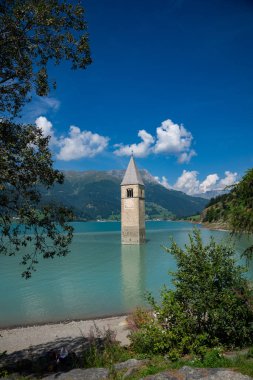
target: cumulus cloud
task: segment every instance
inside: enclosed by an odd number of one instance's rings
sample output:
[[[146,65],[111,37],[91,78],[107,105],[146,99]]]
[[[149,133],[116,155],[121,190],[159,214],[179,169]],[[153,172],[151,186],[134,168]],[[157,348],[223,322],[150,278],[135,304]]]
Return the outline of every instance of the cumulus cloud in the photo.
[[[70,126],[69,135],[68,137],[62,137],[60,140],[60,147],[61,145],[60,151],[57,156],[58,160],[70,161],[68,160],[79,159],[85,157],[93,157],[102,152],[106,148],[108,144],[109,138],[100,135],[96,133],[93,133],[89,131],[81,131],[79,127],[74,126]]]
[[[211,174],[207,176],[205,180],[201,183],[199,187],[200,193],[204,193],[213,189],[214,189],[217,182],[219,180],[219,176],[216,174]]]
[[[183,125],[179,125],[173,122],[173,121],[169,119],[162,122],[161,126],[156,129],[157,138],[156,143],[154,147],[154,153],[160,153],[175,154],[180,153],[186,151],[190,148],[192,140],[192,134],[185,129]]]
[[[173,187],[176,190],[182,191],[190,195],[192,195],[196,193],[198,193],[200,184],[198,178],[197,180],[198,172],[196,171],[188,171],[184,170],[182,174],[177,180]]]
[[[157,182],[163,186],[168,189],[171,189],[172,187],[168,182],[167,178],[164,176],[161,177],[161,179],[157,176],[154,177],[154,178]]]
[[[155,177],[158,182],[165,187],[184,192],[189,195],[202,194],[206,193],[207,191],[218,190],[224,190],[228,186],[232,185],[236,183],[238,174],[235,172],[225,171],[225,177],[220,179],[217,173],[207,175],[207,177],[201,182],[198,177],[199,173],[196,171],[188,171],[184,170],[181,175],[173,186],[169,185],[166,177],[163,176],[162,179]]]
[[[229,171],[226,171],[225,173],[225,177],[222,179],[220,181],[218,185],[220,190],[223,190],[225,187],[233,185],[235,183],[236,183],[238,175],[236,172],[233,173]]]
[[[50,143],[51,147],[58,147],[57,159],[67,161],[88,157],[93,157],[105,150],[109,142],[109,138],[90,131],[81,131],[79,127],[74,126],[70,126],[68,136],[62,136],[58,138],[55,135],[52,123],[44,116],[40,116],[40,117],[36,119],[36,126],[41,129],[43,134],[45,137],[50,136]]]
[[[138,135],[141,139],[143,141],[139,142],[141,143],[128,145],[118,144],[114,145],[117,149],[113,152],[118,156],[129,156],[133,153],[136,157],[145,157],[149,154],[151,149],[151,145],[154,143],[154,139],[152,135],[148,133],[144,130],[139,130]]]
[[[48,120],[47,119],[46,117],[41,116],[36,119],[35,123],[37,127],[37,128],[41,129],[44,137],[51,136],[53,133],[52,127],[52,123]]]
[[[179,163],[188,163],[196,153],[191,147],[193,138],[191,133],[185,129],[183,125],[176,124],[171,120],[169,119],[162,122],[160,127],[157,128],[155,137],[144,130],[139,130],[138,135],[142,141],[137,144],[134,143],[130,145],[118,144],[115,145],[116,150],[113,152],[118,156],[130,156],[132,152],[137,157],[145,157],[152,153],[157,154],[173,155],[177,156]]]
[[[44,137],[48,137],[49,135],[50,139],[49,143],[52,147],[52,145],[58,145],[59,143],[56,137],[55,137],[52,123],[45,117],[43,116],[39,116],[35,121],[37,128],[41,129]]]

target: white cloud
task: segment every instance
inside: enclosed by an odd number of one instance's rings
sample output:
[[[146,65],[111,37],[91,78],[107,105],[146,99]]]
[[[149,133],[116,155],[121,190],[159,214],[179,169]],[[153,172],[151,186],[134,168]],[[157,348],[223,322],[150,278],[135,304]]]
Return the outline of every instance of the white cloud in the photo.
[[[199,189],[199,180],[197,179],[198,173],[197,171],[188,171],[184,170],[182,174],[177,180],[173,187],[176,190],[182,191],[190,195],[197,193],[198,193]]]
[[[35,121],[36,126],[41,129],[44,137],[46,137],[50,136],[50,140],[49,144],[52,146],[53,145],[59,145],[58,141],[55,136],[52,123],[45,117],[43,116],[39,116]]]
[[[52,127],[52,123],[45,117],[41,116],[35,120],[36,126],[41,129],[44,137],[51,136],[53,132]]]
[[[236,183],[238,175],[236,172],[233,173],[229,171],[226,171],[225,173],[225,177],[222,179],[220,181],[218,185],[219,186],[218,189],[223,190],[225,187],[233,185],[235,183]]]
[[[117,149],[113,152],[118,156],[129,156],[133,153],[136,157],[146,157],[150,152],[151,146],[154,142],[154,139],[152,135],[148,133],[144,130],[139,130],[138,135],[141,139],[143,141],[139,142],[141,143],[128,145],[118,144],[114,145]]]
[[[164,176],[162,176],[161,180],[160,178],[156,176],[157,177],[154,177],[157,182],[163,186],[168,189],[171,189],[172,187],[168,182],[167,178]]]
[[[211,174],[207,176],[205,180],[201,183],[199,187],[200,193],[204,193],[206,192],[214,189],[216,184],[219,179],[219,176],[216,174]]]
[[[185,129],[183,125],[178,125],[169,119],[162,122],[161,126],[156,129],[156,136],[154,137],[145,130],[139,130],[138,135],[142,141],[136,145],[135,143],[130,145],[118,144],[115,145],[116,150],[113,152],[118,156],[130,156],[132,151],[136,157],[145,157],[152,153],[157,154],[174,155],[178,157],[178,163],[188,163],[191,159],[196,153],[191,147],[192,142],[193,138],[191,133]]]
[[[180,153],[184,151],[188,151],[191,145],[192,139],[192,134],[185,129],[183,125],[176,124],[171,120],[169,119],[162,122],[161,126],[156,129],[157,139],[156,143],[154,147],[154,153],[160,153],[175,154]]]
[[[162,185],[167,188],[170,188],[184,192],[189,195],[202,194],[206,193],[207,191],[218,190],[223,190],[227,186],[233,185],[236,181],[238,176],[236,172],[233,173],[229,171],[225,171],[225,178],[220,179],[217,173],[207,175],[207,177],[201,182],[198,178],[198,171],[188,171],[184,170],[180,177],[179,177],[174,185],[170,186],[168,182],[166,177],[163,176],[161,180],[157,177],[154,178]]]
[[[70,126],[69,135],[68,137],[61,137],[60,142],[61,149],[57,156],[58,160],[70,161],[68,160],[78,159],[86,157],[93,157],[98,154],[102,152],[106,148],[108,144],[109,138],[100,135],[96,133],[92,133],[91,131],[81,131],[79,127],[74,126]]]
[[[195,151],[193,150],[188,151],[190,152],[183,152],[178,158],[178,162],[181,163],[189,163],[192,157],[196,156],[197,155]]]
[[[109,142],[109,138],[100,135],[96,133],[92,133],[91,131],[81,131],[79,127],[74,126],[70,126],[68,135],[67,137],[63,136],[59,138],[55,137],[55,135],[52,123],[44,116],[40,116],[35,122],[37,127],[41,129],[44,136],[50,136],[50,143],[51,147],[58,147],[59,149],[57,157],[60,160],[68,161],[85,157],[93,157],[105,150]]]

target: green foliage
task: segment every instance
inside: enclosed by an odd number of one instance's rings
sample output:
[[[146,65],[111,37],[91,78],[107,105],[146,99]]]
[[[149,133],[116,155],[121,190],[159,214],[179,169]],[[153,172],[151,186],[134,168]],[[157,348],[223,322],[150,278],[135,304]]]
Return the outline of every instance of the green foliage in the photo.
[[[245,233],[249,235],[253,234],[253,169],[249,169],[243,177],[240,182],[234,185],[230,193],[212,199],[207,206],[206,212],[203,213],[203,221],[212,223],[219,221],[226,222],[232,233],[238,233],[240,234]],[[248,259],[253,258],[253,246],[251,246],[243,253]]]
[[[39,189],[42,186],[49,188],[55,183],[63,183],[63,174],[53,169],[51,153],[48,147],[48,138],[43,138],[41,130],[31,125],[18,125],[2,120],[0,124],[0,165],[1,169],[0,180],[0,254],[12,256],[19,252],[21,248],[29,245],[33,249],[26,252],[20,262],[27,267],[22,275],[26,278],[30,277],[38,261],[38,254],[47,259],[56,256],[65,256],[68,252],[68,246],[72,237],[72,227],[65,222],[72,217],[71,212],[64,207],[52,205],[40,205],[41,195]]]
[[[48,77],[47,67],[49,62],[57,65],[63,60],[69,61],[74,69],[80,68],[84,69],[91,61],[88,41],[87,26],[84,20],[84,9],[79,3],[75,5],[71,2],[56,0],[6,0],[0,2],[0,111],[2,115],[0,119],[0,165],[1,169],[0,178],[0,253],[7,255],[13,255],[20,251],[21,247],[32,246],[32,252],[24,255],[21,261],[27,268],[22,275],[26,278],[30,277],[38,261],[38,254],[45,258],[52,258],[56,256],[66,256],[72,236],[72,228],[65,222],[73,216],[68,210],[60,205],[49,204],[41,200],[41,191],[44,186],[47,190],[56,183],[63,184],[63,175],[53,168],[52,157],[48,147],[49,138],[43,138],[42,132],[32,125],[18,125],[11,121],[19,112],[24,104],[31,99],[31,93],[35,93],[40,96],[48,95],[52,84]]]
[[[106,367],[112,370],[115,363],[122,361],[129,360],[130,356],[127,350],[119,344],[116,340],[116,333],[110,329],[100,330],[94,323],[94,327],[90,331],[89,338],[89,343],[88,348],[84,351],[83,362],[84,367]]]
[[[208,201],[202,198],[190,196],[182,192],[173,190],[169,190],[162,186],[155,183],[151,182],[146,185],[146,202],[155,203],[167,210],[178,217],[184,217],[192,215],[201,212],[206,205]]]
[[[217,196],[216,198],[212,198],[209,202],[206,207],[206,211],[204,213],[203,222],[207,222],[211,223],[218,222],[226,222],[228,218],[229,210],[229,200],[230,194],[225,194],[223,195]]]
[[[217,348],[213,348],[215,349],[208,350],[205,352],[202,358],[200,357],[192,361],[192,365],[195,367],[220,368],[222,367],[224,368],[229,366],[230,362],[230,360],[224,357],[221,351],[221,349]]]
[[[241,233],[244,232],[249,234],[253,234],[253,169],[249,169],[246,173],[242,179],[239,183],[235,185],[230,195],[230,203],[229,222],[231,226],[233,231]]]
[[[88,43],[87,26],[84,20],[84,8],[79,4],[75,5],[71,2],[55,0],[5,0],[0,3],[0,45],[1,49],[0,60],[0,111],[5,113],[16,114],[28,99],[32,90],[40,96],[48,95],[50,88],[47,67],[49,60],[57,65],[64,59],[71,62],[73,69],[84,68],[91,63],[90,52]]]
[[[218,195],[217,197],[213,198],[212,197],[206,206],[207,208],[214,205],[218,203],[220,203],[224,204],[225,202],[229,197],[229,193],[227,194]]]
[[[243,275],[244,269],[236,264],[234,257],[235,252],[232,247],[216,243],[212,238],[208,245],[204,246],[199,231],[195,229],[190,238],[190,242],[183,250],[173,241],[170,248],[166,248],[167,252],[171,253],[177,261],[177,272],[173,273],[173,283],[176,290],[170,290],[164,287],[161,293],[161,300],[159,304],[149,293],[148,300],[154,311],[154,316],[150,321],[144,322],[140,328],[129,335],[134,350],[138,352],[157,353],[167,353],[171,359],[176,359],[186,353],[193,352],[203,356],[208,347],[215,347],[221,345],[228,347],[244,346],[252,343],[253,338],[252,331],[253,316],[252,301],[252,293]]]
[[[195,214],[197,215],[192,215],[188,217],[187,217],[183,219],[191,222],[195,222],[196,223],[201,222],[201,215],[199,214]]]
[[[203,357],[196,356],[192,358],[188,355],[179,359],[175,361],[168,360],[166,356],[162,355],[155,355],[150,357],[146,364],[141,367],[138,371],[134,372],[134,374],[129,376],[129,379],[133,380],[137,380],[144,377],[162,372],[166,370],[176,370],[184,366],[188,366],[198,368],[230,368],[234,370],[234,371],[238,371],[246,375],[253,376],[253,364],[252,360],[248,356],[248,354],[241,354],[239,353],[232,358],[228,358],[224,356],[219,348],[216,348],[207,350]]]
[[[249,358],[248,360],[247,355],[238,355],[234,360],[230,360],[228,367],[234,368],[238,371],[245,375],[247,375],[253,377],[253,362],[251,358]]]
[[[169,211],[165,208],[156,203],[152,202],[146,202],[145,208],[146,214],[147,219],[162,219],[164,220],[171,219],[175,218],[175,215],[171,212]]]
[[[225,222],[227,218],[228,210],[225,204],[217,204],[219,205],[214,205],[208,208],[203,219],[203,222],[207,222],[211,223],[218,222]]]

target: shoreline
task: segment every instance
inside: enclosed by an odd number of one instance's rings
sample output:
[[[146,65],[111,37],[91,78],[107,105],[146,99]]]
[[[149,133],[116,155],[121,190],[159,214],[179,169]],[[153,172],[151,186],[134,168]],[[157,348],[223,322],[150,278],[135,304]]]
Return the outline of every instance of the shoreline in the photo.
[[[79,318],[67,319],[52,321],[37,322],[33,322],[25,324],[15,325],[5,326],[1,326],[0,324],[0,334],[1,336],[1,331],[8,330],[14,330],[22,328],[35,327],[46,326],[44,325],[51,326],[49,325],[67,324],[73,322],[84,322],[89,321],[104,320],[114,318],[122,317],[126,317],[131,313],[129,312],[130,313],[109,314],[107,314],[99,316],[95,316],[93,317],[92,315],[86,318]]]
[[[18,351],[26,352],[27,351],[35,351],[39,348],[40,349],[44,346],[50,346],[52,347],[62,345],[71,344],[72,340],[87,338],[95,327],[102,331],[105,329],[110,329],[116,332],[116,339],[123,345],[128,345],[129,341],[127,337],[129,331],[126,319],[128,315],[122,315],[120,316],[110,316],[112,317],[73,321],[75,320],[55,323],[40,324],[29,326],[8,328],[0,329],[0,352],[6,351],[8,355]]]

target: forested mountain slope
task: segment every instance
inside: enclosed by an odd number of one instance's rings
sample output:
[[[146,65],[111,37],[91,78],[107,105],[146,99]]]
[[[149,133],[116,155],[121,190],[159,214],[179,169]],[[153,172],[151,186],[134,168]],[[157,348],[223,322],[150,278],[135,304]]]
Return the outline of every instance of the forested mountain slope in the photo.
[[[64,171],[65,181],[63,185],[57,185],[52,189],[43,192],[43,203],[47,203],[51,200],[72,208],[76,217],[89,220],[103,218],[107,218],[120,215],[120,209],[121,205],[120,198],[120,184],[125,171],[115,170],[110,171]],[[178,191],[169,190],[162,186],[144,169],[141,174],[145,184],[146,198],[146,213],[149,218],[161,218],[180,217],[192,215],[202,211],[208,201],[204,199],[190,196]]]

